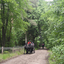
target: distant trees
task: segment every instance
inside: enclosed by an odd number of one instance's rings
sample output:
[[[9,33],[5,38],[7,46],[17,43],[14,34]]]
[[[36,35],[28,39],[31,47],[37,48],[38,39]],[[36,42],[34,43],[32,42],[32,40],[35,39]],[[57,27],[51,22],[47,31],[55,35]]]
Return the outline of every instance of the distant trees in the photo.
[[[63,6],[64,1],[62,0],[60,3],[60,0],[56,1],[58,0],[51,1],[50,3],[50,1],[48,2],[43,0],[39,0],[37,5],[38,6],[34,7],[34,9],[31,15],[30,14],[30,18],[34,19],[37,24],[37,26],[38,36],[34,38],[38,38],[36,40],[38,39],[39,40],[35,42],[40,42],[42,44],[44,42],[46,47],[48,48],[52,48],[54,46],[58,45],[63,44],[64,40],[63,34],[64,30],[63,25],[64,27],[64,23],[63,20],[64,22],[63,17],[64,17]]]

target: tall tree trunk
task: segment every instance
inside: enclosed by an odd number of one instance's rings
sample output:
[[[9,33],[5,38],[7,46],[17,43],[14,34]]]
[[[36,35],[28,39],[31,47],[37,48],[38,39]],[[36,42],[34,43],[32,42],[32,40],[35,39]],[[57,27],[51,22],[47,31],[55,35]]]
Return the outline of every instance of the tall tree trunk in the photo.
[[[6,23],[6,31],[7,29],[8,24],[9,14],[9,2],[8,4],[7,14]],[[10,34],[8,37],[7,35],[7,39],[8,43],[7,43],[9,47],[10,38]],[[10,22],[11,24],[11,21]]]
[[[8,24],[9,12],[9,2],[8,4],[7,14],[6,23],[6,31],[7,29]]]
[[[39,20],[38,22],[38,27],[40,39],[39,38],[40,42],[40,46],[42,43],[42,38],[41,31],[41,27],[39,23]]]
[[[25,43],[27,43],[27,31],[25,34]]]
[[[5,1],[1,0],[2,4],[1,5],[1,19],[3,24],[2,29],[2,46],[5,46],[5,14],[4,10],[5,12],[4,2]]]
[[[11,36],[11,31],[12,27],[11,24],[11,20],[10,23],[10,28],[8,40],[8,47],[9,45],[9,44]]]
[[[33,43],[35,39],[35,38],[33,35]]]
[[[5,46],[5,31],[3,26],[2,29],[2,46]]]
[[[1,28],[0,31],[0,46],[2,47],[1,36]]]

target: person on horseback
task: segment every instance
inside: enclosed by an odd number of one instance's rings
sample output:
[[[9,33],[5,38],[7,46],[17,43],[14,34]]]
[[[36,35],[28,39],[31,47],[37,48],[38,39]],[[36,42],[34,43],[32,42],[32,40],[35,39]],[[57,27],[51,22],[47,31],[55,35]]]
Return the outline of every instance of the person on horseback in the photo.
[[[42,49],[44,49],[44,42],[42,45]]]
[[[30,44],[34,46],[34,43],[33,42]]]
[[[29,42],[27,43],[30,47],[31,44],[30,39]]]

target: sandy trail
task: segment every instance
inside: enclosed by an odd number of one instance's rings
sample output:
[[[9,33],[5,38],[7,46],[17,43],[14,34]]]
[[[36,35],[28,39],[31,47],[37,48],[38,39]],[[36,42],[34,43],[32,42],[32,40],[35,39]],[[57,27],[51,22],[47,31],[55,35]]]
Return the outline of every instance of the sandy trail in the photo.
[[[48,59],[48,54],[49,54],[47,50],[36,50],[34,54],[24,54],[15,58],[9,60],[3,63],[0,64],[48,64],[48,60],[47,57]]]

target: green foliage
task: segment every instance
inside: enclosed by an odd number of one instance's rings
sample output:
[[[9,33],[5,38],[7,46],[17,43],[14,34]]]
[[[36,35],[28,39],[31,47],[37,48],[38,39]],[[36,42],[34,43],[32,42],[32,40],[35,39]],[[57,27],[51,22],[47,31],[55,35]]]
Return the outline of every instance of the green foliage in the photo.
[[[41,28],[43,30],[42,33],[43,34],[42,37],[44,37],[43,41],[45,42],[45,45],[46,47],[49,48],[49,49],[57,45],[61,45],[61,44],[64,44],[63,42],[64,42],[63,33],[64,32],[64,28],[63,28],[64,27],[63,18],[64,17],[63,14],[61,14],[63,7],[62,5],[63,5],[62,2],[64,3],[64,1],[63,0],[60,2],[60,0],[57,1],[57,0],[55,0],[51,2],[45,2],[45,4],[44,4],[45,6],[43,6],[43,3],[41,7],[43,10],[41,14],[41,19],[43,19],[44,22],[44,25]],[[41,1],[42,2],[42,1]],[[47,3],[47,4],[46,4]],[[46,26],[45,26],[46,25]],[[46,28],[46,29],[45,28]],[[45,30],[44,29],[45,29]]]
[[[6,54],[10,53],[7,51],[2,52],[5,54]]]
[[[39,41],[40,37],[39,36],[35,38],[35,47],[38,48],[39,48],[40,40]]]
[[[52,48],[52,52],[49,59],[50,59],[50,61],[54,62],[52,64],[64,64],[64,45],[60,45]],[[51,64],[51,63],[50,64]]]
[[[8,60],[6,59],[12,58],[19,55],[23,54],[24,50],[20,50],[20,52],[18,51],[15,53],[10,53],[7,51],[6,50],[4,54],[0,54],[0,62],[3,60]]]

